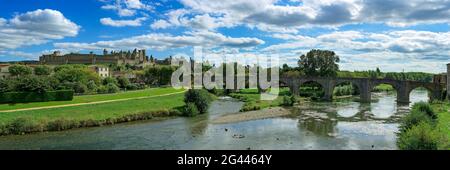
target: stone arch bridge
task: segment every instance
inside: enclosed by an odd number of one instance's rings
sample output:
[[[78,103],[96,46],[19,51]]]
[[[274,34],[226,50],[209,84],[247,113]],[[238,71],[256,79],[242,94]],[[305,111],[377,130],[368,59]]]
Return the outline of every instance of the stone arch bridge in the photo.
[[[410,103],[410,92],[415,89],[419,87],[424,87],[429,91],[429,95],[431,100],[440,99],[442,98],[442,93],[445,87],[441,84],[437,83],[433,83],[412,81],[405,81],[389,79],[363,78],[346,78],[310,77],[280,77],[280,86],[288,87],[294,95],[299,95],[299,90],[301,85],[308,82],[316,82],[322,86],[325,93],[322,99],[326,100],[331,101],[334,89],[339,84],[348,82],[354,84],[359,89],[361,102],[371,102],[371,90],[375,87],[380,84],[387,84],[392,85],[397,92],[397,103]]]

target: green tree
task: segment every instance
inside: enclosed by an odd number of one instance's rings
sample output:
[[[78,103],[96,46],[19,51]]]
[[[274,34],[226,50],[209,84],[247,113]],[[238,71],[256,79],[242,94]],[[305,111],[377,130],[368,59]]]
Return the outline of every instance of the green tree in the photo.
[[[36,75],[50,75],[52,71],[50,67],[43,65],[38,65],[40,66],[36,66],[34,69],[35,76]]]
[[[322,50],[314,49],[310,51],[305,55],[300,56],[300,59],[298,63],[300,70],[302,70],[306,75],[311,76],[333,77],[337,76],[337,71],[339,71],[339,67],[337,63],[340,61],[339,56],[336,55],[334,51]]]
[[[175,68],[171,66],[150,66],[152,67],[148,67],[145,69],[143,77],[145,82],[150,85],[166,85],[170,83],[171,78],[172,74],[175,70]]]
[[[115,78],[111,77],[107,77],[102,80],[103,85],[113,84],[117,86],[118,84],[118,82]]]
[[[86,84],[90,79],[98,84],[100,82],[100,78],[96,73],[92,71],[87,69],[77,68],[69,68],[65,69],[62,69],[58,71],[54,74],[54,77],[58,79],[61,82],[80,82],[84,84]]]
[[[130,82],[128,78],[123,77],[119,76],[121,77],[117,77],[117,81],[120,88],[127,88],[130,84]]]
[[[14,80],[14,91],[21,92],[35,92],[42,93],[44,92],[53,90],[52,86],[50,85],[50,81],[45,77],[40,77],[32,75],[28,75],[26,76],[21,76]]]
[[[209,107],[212,100],[211,96],[210,95],[206,90],[202,89],[189,89],[185,94],[184,102],[187,104],[190,103],[194,103],[196,106],[199,112],[202,114],[207,112]]]
[[[32,74],[32,68],[24,65],[15,64],[15,65],[10,66],[8,69],[9,73],[13,76],[21,76],[28,75]]]
[[[0,93],[9,92],[10,92],[12,87],[11,88],[12,84],[11,86],[11,81],[6,79],[1,79],[0,77]]]

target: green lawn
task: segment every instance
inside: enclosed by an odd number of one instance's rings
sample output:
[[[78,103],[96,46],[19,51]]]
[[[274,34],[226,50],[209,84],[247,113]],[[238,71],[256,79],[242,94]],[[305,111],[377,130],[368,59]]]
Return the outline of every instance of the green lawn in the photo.
[[[53,106],[71,104],[86,103],[111,100],[122,99],[141,97],[159,95],[184,91],[182,90],[178,90],[171,88],[153,88],[149,89],[133,91],[123,92],[112,94],[89,95],[79,96],[75,96],[72,101],[62,101],[40,102],[33,103],[13,104],[0,104],[0,112],[4,110],[8,110],[21,109],[38,107]],[[0,116],[0,118],[2,117],[4,116]]]
[[[439,117],[438,118],[438,128],[444,132],[446,135],[447,133],[447,148],[445,148],[450,150],[450,109],[450,103],[434,103],[436,104],[432,104],[433,109],[438,112]]]
[[[87,105],[63,107],[59,108],[43,109],[27,111],[10,112],[6,113],[0,113],[0,124],[7,124],[16,119],[22,117],[30,119],[37,122],[48,122],[63,118],[69,120],[104,120],[110,118],[116,118],[131,114],[143,112],[164,110],[165,109],[172,109],[180,107],[184,105],[183,99],[185,95],[182,93],[172,95],[143,99],[137,99],[107,103]],[[90,96],[99,100],[108,100],[115,97],[115,99],[122,98],[126,98],[123,96],[136,97],[144,95],[152,95],[176,92],[175,90],[166,88],[168,89],[159,89],[147,90],[139,92],[132,92],[132,94],[126,94],[106,95],[112,97],[109,98],[104,95],[100,96]],[[84,98],[87,96],[81,96],[76,101],[93,101],[95,100]]]

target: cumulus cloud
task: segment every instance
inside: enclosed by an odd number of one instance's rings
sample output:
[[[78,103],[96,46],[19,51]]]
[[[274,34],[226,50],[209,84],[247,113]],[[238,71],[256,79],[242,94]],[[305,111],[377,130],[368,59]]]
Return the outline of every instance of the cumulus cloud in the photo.
[[[299,35],[285,34],[274,34],[273,37],[280,39],[287,40],[287,42],[270,46],[262,50],[265,51],[278,51],[290,49],[315,48],[324,48],[338,50],[362,52],[383,51],[402,53],[419,53],[421,54],[439,52],[450,52],[450,42],[447,40],[450,39],[450,32],[442,32],[440,33],[425,31],[405,30],[403,31],[394,31],[382,33],[369,33],[357,31],[340,31],[319,35],[315,37]]]
[[[126,48],[130,49],[135,48],[161,50],[177,48],[198,46],[209,47],[218,47],[243,48],[255,47],[256,46],[265,43],[261,40],[256,38],[240,37],[242,38],[234,38],[217,33],[206,31],[200,31],[196,32],[189,32],[183,35],[176,36],[168,34],[150,34],[132,37],[124,39],[109,41],[100,41],[93,43],[54,43],[55,47],[63,49],[68,49],[77,51],[82,50],[96,50],[105,48],[110,49],[122,49]]]
[[[126,16],[134,16],[139,11],[153,11],[154,7],[148,4],[143,3],[139,0],[100,0],[106,4],[100,7],[103,9],[108,10],[112,10],[116,11],[118,15],[123,17]]]
[[[308,27],[336,27],[348,24],[361,23],[384,23],[390,26],[406,26],[427,23],[450,23],[450,0],[415,0],[407,1],[385,0],[303,0],[299,3],[292,5],[280,5],[280,1],[274,0],[261,0],[257,1],[241,0],[226,1],[220,0],[183,0],[179,1],[184,5],[184,11],[190,15],[183,18],[184,24],[180,24],[174,21],[169,13],[165,19],[155,21],[153,28],[158,29],[167,28],[171,26],[179,26],[192,27],[193,23],[201,26],[198,28],[205,28],[214,29],[218,27],[230,27],[238,25],[244,25],[257,28],[264,31],[277,32],[296,32],[299,28]]]
[[[141,26],[143,21],[144,21],[148,18],[144,17],[137,18],[133,20],[114,20],[108,17],[109,18],[101,18],[100,21],[103,25],[106,25],[116,27],[134,26]]]
[[[43,10],[39,9],[37,10],[19,14],[8,20],[0,17],[0,49],[13,49],[24,46],[29,45],[33,45],[42,44],[47,42],[51,40],[61,39],[65,37],[72,37],[77,35],[80,28],[79,26],[68,19],[60,12],[55,10],[47,9]]]

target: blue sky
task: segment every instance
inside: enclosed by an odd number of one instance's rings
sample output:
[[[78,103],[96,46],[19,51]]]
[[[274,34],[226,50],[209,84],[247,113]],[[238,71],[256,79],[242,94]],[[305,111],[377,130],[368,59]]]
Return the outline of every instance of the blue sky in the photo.
[[[262,57],[273,55],[279,56],[283,62],[295,65],[299,56],[314,48],[334,50],[341,58],[340,68],[346,70],[365,70],[380,67],[382,71],[405,71],[444,72],[446,63],[450,62],[450,0],[444,0],[311,0],[235,0],[231,1],[217,0],[69,0],[62,1],[48,0],[0,0],[0,61],[7,61],[36,59],[41,55],[57,50],[65,53],[76,52],[87,53],[91,50],[98,54],[105,48],[109,50],[131,50],[135,48],[147,49],[147,54],[160,58],[181,54],[192,55],[193,46],[202,46],[207,60],[216,61],[222,55],[234,55],[239,60],[249,60],[257,56]]]

